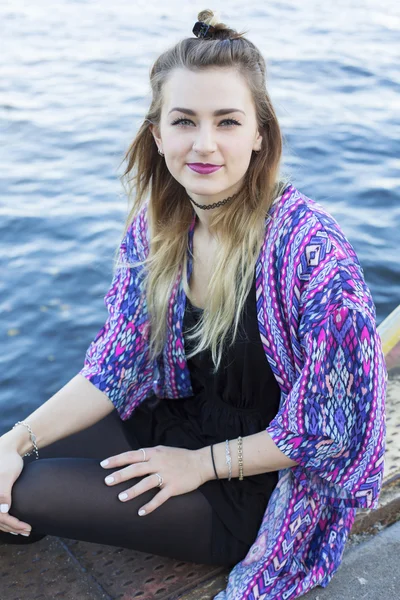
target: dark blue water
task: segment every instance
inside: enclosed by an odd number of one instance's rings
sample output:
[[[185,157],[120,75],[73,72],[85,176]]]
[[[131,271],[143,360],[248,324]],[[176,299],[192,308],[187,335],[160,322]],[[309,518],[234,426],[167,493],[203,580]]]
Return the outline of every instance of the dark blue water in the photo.
[[[150,3],[58,0],[54,5],[42,0],[31,3],[12,0],[1,4],[0,117],[0,240],[1,257],[0,302],[2,352],[0,356],[0,435],[50,397],[81,369],[86,348],[106,318],[103,298],[111,279],[113,251],[120,237],[128,205],[119,180],[122,156],[135,134],[150,100],[148,74],[152,61],[165,48],[190,33],[199,10],[176,0]],[[320,202],[335,216],[357,251],[376,304],[379,324],[400,302],[399,187],[400,129],[399,111],[400,71],[398,59],[400,20],[396,2],[365,0],[333,3],[290,0],[262,8],[261,2],[214,2],[213,8],[221,11],[221,20],[238,29],[249,29],[248,36],[261,48],[268,64],[268,85],[285,139],[284,168],[300,191]]]

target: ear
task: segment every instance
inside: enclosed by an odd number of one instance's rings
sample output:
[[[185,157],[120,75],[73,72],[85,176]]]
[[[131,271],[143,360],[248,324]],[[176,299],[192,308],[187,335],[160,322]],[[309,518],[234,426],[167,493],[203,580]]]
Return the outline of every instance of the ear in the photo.
[[[150,123],[149,128],[159,149],[162,150],[162,142],[158,126],[155,125]]]
[[[253,150],[258,152],[259,151],[261,150],[263,138],[261,134],[257,130],[257,135],[255,141],[253,145]]]

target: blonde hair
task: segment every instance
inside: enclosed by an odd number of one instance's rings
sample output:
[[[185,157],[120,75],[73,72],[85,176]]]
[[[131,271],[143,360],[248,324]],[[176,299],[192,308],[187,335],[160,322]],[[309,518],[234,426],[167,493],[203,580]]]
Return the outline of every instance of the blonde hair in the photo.
[[[168,306],[173,287],[182,267],[182,284],[186,295],[192,300],[187,280],[187,257],[188,231],[194,215],[192,206],[184,188],[169,172],[164,159],[159,154],[149,124],[159,126],[163,99],[162,92],[165,83],[173,68],[184,68],[195,71],[218,67],[236,69],[248,83],[255,104],[258,127],[263,139],[261,151],[253,153],[241,190],[231,202],[212,211],[209,228],[211,234],[218,234],[221,250],[215,258],[214,270],[209,283],[206,305],[201,318],[188,337],[196,343],[188,358],[210,347],[216,372],[220,364],[225,343],[234,343],[240,323],[240,318],[246,298],[251,288],[256,261],[264,239],[266,214],[274,199],[282,194],[287,182],[278,180],[282,148],[281,132],[265,83],[266,65],[261,53],[251,41],[219,21],[212,10],[198,12],[198,20],[215,27],[211,39],[193,37],[185,38],[159,56],[150,70],[152,101],[143,122],[123,159],[128,162],[121,179],[128,184],[128,195],[132,203],[125,227],[125,235],[131,223],[146,201],[148,192],[148,220],[151,224],[150,248],[147,258],[140,263],[144,266],[143,289],[146,296],[150,327],[149,339],[150,357],[153,361],[162,351],[166,342]]]

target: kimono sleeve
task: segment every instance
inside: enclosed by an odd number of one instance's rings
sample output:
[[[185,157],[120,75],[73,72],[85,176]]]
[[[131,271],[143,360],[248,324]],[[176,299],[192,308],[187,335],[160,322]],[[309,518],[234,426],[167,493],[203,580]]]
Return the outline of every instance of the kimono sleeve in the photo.
[[[282,403],[278,413],[266,429],[279,449],[290,458],[299,464],[291,469],[304,488],[318,499],[331,505],[341,507],[376,508],[383,476],[386,426],[384,405],[387,375],[380,339],[372,312],[347,306],[342,303],[335,307],[325,318],[308,330],[302,345],[305,353],[304,363],[294,384]]]
[[[148,322],[145,298],[141,290],[142,266],[127,266],[138,259],[134,246],[131,226],[120,246],[117,266],[110,286],[104,298],[108,313],[108,318],[87,349],[81,374],[100,390],[106,394],[117,410],[122,420],[128,419],[134,409],[146,396],[152,384],[153,372],[148,356],[147,328]]]

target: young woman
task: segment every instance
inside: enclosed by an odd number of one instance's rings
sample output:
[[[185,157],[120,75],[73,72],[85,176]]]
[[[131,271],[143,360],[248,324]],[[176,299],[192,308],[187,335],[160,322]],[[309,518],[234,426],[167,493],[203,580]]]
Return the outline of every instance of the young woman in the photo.
[[[194,36],[183,40],[157,58],[150,75],[153,96],[151,106],[125,158],[133,202],[118,253],[117,269],[105,298],[109,318],[89,346],[82,370],[49,400],[0,438],[0,536],[3,543],[27,543],[52,535],[119,546],[199,563],[227,565],[231,569],[227,587],[216,598],[295,598],[317,585],[326,586],[338,566],[357,508],[376,508],[382,479],[385,429],[384,410],[386,370],[375,322],[375,308],[357,256],[336,221],[321,206],[279,177],[282,143],[279,125],[266,89],[264,58],[248,39],[218,21],[211,11],[202,11],[193,29]]]

